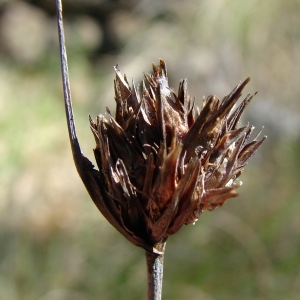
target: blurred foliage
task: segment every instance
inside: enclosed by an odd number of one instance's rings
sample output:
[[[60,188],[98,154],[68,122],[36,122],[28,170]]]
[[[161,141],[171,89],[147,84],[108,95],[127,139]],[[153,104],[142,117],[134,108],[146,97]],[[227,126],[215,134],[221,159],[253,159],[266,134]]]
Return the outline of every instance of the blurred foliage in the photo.
[[[252,79],[247,91],[259,91],[250,106],[244,122],[255,123],[259,128],[264,124],[268,139],[245,171],[239,198],[231,200],[223,207],[212,213],[205,212],[195,226],[187,226],[169,240],[166,253],[163,299],[219,300],[236,299],[298,299],[300,291],[300,194],[299,190],[300,114],[299,106],[300,34],[299,1],[243,1],[229,0],[209,1],[175,0],[159,1],[119,1],[85,1],[93,4],[92,14],[80,0],[65,2],[67,48],[69,56],[71,82],[78,133],[84,153],[92,159],[94,141],[88,125],[88,114],[94,116],[105,111],[106,106],[113,108],[113,65],[118,64],[120,69],[137,82],[142,78],[142,72],[149,72],[152,62],[157,63],[160,57],[167,61],[171,85],[176,89],[180,78],[188,77],[190,94],[195,95],[199,105],[203,95],[215,94],[223,97],[241,80],[250,75]],[[73,165],[68,139],[63,107],[56,25],[53,13],[54,1],[0,1],[0,65],[0,294],[1,299],[23,300],[98,299],[144,299],[146,294],[146,273],[143,251],[132,246],[109,225],[98,212],[87,195]],[[107,40],[107,36],[114,41],[113,45]]]

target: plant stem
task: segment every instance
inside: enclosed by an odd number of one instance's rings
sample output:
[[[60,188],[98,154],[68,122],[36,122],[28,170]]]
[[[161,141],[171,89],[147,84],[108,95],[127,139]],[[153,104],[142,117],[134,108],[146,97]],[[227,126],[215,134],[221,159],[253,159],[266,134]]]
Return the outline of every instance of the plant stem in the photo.
[[[146,260],[147,264],[148,288],[148,300],[161,300],[162,291],[163,271],[164,252],[165,248],[166,242],[162,242],[155,245],[155,249],[156,249],[161,253],[156,253],[145,251]]]

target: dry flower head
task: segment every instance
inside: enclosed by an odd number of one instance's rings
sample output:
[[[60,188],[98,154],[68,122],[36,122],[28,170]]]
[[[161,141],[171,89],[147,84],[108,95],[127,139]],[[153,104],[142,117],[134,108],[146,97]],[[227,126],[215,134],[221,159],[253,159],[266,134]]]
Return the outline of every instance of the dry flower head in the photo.
[[[90,117],[91,128],[96,142],[94,153],[99,170],[94,169],[85,157],[88,175],[80,174],[95,204],[110,223],[134,244],[149,251],[158,252],[156,245],[166,240],[168,236],[174,234],[185,224],[194,224],[203,210],[212,210],[221,205],[229,198],[237,196],[237,189],[240,184],[237,179],[242,173],[247,162],[266,138],[249,140],[254,127],[249,125],[239,127],[239,122],[245,108],[250,102],[253,96],[248,94],[244,100],[234,109],[245,85],[249,82],[249,78],[235,87],[232,92],[221,100],[215,96],[210,96],[204,100],[201,108],[196,107],[194,100],[188,95],[186,79],[180,81],[177,94],[169,86],[165,61],[161,60],[159,66],[153,65],[153,74],[145,74],[140,94],[134,84],[130,85],[126,77],[115,67],[116,77],[114,83],[116,107],[115,118],[107,108],[108,119],[101,115],[97,116],[95,123]]]

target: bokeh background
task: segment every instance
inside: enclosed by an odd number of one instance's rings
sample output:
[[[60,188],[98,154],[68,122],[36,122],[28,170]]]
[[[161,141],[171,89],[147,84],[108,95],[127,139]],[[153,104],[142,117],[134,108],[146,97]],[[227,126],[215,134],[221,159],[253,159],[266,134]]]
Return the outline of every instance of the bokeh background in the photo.
[[[64,0],[65,25],[73,101],[79,139],[84,153],[93,161],[94,139],[89,129],[88,114],[94,116],[105,112],[106,105],[114,110],[113,85],[113,66],[118,64],[120,69],[137,83],[141,81],[144,72],[150,72],[152,62],[157,63],[159,58],[166,59],[171,85],[177,90],[179,79],[187,77],[190,95],[195,96],[200,106],[203,95],[215,94],[223,98],[241,80],[251,75],[251,81],[244,93],[259,91],[248,109],[242,122],[255,124],[258,132],[264,124],[264,134],[269,137],[256,155],[250,161],[241,179],[244,183],[240,190],[240,196],[227,202],[223,207],[213,212],[205,212],[195,226],[186,226],[168,242],[165,262],[163,300],[300,299],[300,194],[299,190],[300,150],[300,0],[279,1],[197,0],[144,0]],[[146,299],[146,274],[143,250],[131,245],[107,223],[94,206],[77,175],[71,156],[63,106],[54,0],[16,1],[0,0],[0,299],[17,300],[43,300]]]

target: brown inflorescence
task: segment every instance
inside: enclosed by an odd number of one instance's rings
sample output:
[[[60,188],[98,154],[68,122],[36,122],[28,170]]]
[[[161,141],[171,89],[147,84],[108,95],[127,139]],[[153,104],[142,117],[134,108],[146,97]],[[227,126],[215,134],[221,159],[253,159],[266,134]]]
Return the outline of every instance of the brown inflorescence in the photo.
[[[204,100],[200,110],[187,93],[187,79],[181,80],[177,94],[169,87],[165,62],[161,59],[159,66],[153,65],[153,75],[146,74],[139,94],[133,82],[130,86],[125,75],[124,77],[116,67],[115,92],[116,114],[114,119],[108,109],[108,119],[99,114],[95,122],[90,118],[91,128],[96,141],[95,157],[100,171],[94,170],[100,193],[97,198],[92,197],[98,208],[111,224],[133,243],[150,251],[156,252],[155,245],[166,240],[168,236],[174,234],[185,224],[195,223],[203,210],[212,210],[221,205],[229,198],[237,196],[236,190],[240,184],[237,179],[241,174],[248,160],[263,142],[265,138],[248,141],[254,127],[249,125],[239,128],[239,122],[244,109],[251,101],[252,95],[248,94],[242,102],[235,106],[245,85],[249,82],[249,78],[234,88],[232,92],[221,100],[213,95]]]

